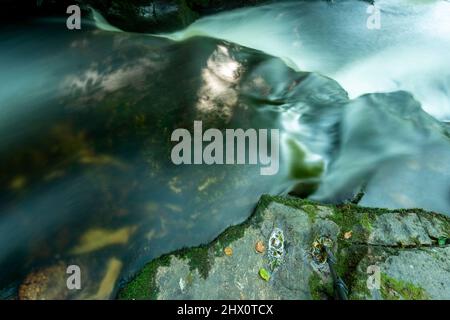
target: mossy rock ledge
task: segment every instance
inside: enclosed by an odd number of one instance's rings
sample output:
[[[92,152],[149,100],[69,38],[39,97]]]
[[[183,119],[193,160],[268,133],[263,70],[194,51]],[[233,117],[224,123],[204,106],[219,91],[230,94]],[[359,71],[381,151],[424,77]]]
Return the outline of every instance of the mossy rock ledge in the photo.
[[[349,287],[349,299],[450,299],[450,245],[442,243],[442,239],[448,239],[450,232],[450,219],[443,215],[418,209],[394,210],[367,208],[349,204],[330,206],[293,198],[266,196],[261,199],[252,216],[241,225],[230,227],[215,240],[207,245],[175,252],[152,261],[147,265],[127,284],[120,289],[118,299],[334,299],[332,279],[327,265],[317,266],[309,253],[313,242],[322,235],[330,238],[334,244],[333,251],[337,261],[336,270]],[[270,236],[275,228],[282,229],[284,236],[284,256],[282,264],[272,271],[270,267],[268,251]],[[378,266],[380,285],[368,289],[368,266]],[[265,280],[260,277],[260,269],[270,271],[270,278]],[[258,242],[258,251],[254,248]],[[265,249],[262,253],[261,243]]]

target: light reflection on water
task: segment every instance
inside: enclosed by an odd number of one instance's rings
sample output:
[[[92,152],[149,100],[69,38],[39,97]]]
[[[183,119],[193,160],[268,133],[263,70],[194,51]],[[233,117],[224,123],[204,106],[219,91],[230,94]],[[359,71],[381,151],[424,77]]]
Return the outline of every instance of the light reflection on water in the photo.
[[[447,55],[450,50],[450,2],[442,0],[419,1],[413,0],[376,0],[375,3],[381,11],[381,30],[371,30],[367,28],[367,9],[370,4],[364,1],[344,0],[331,3],[327,1],[294,1],[238,10],[200,19],[184,30],[168,35],[169,38],[180,40],[199,35],[222,39],[260,50],[283,59],[294,68],[304,71],[318,72],[334,79],[354,98],[367,93],[405,90],[413,93],[426,111],[441,120],[450,120],[450,60]]]

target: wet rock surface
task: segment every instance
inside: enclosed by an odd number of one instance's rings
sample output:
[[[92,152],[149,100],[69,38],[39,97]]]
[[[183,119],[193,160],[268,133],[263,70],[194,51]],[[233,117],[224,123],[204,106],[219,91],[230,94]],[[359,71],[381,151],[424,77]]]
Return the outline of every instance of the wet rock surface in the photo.
[[[209,245],[176,252],[151,262],[119,292],[119,298],[126,299],[328,299],[334,299],[332,278],[327,264],[321,265],[314,261],[310,253],[312,245],[320,236],[332,240],[333,252],[337,260],[336,271],[349,286],[349,299],[450,299],[450,247],[446,244],[438,244],[438,239],[447,239],[450,231],[450,219],[442,215],[413,209],[392,211],[359,207],[355,205],[326,206],[307,201],[290,198],[263,196],[254,214],[242,225],[230,228]],[[281,264],[273,269],[270,264],[270,255],[267,249],[262,254],[255,249],[255,245],[262,242],[266,248],[270,246],[269,239],[275,228],[283,231],[284,251]],[[380,271],[380,287],[368,290],[368,266],[376,266]],[[232,248],[232,255],[224,255],[224,248]],[[268,272],[268,278],[261,276],[261,269]]]
[[[121,1],[112,0],[108,1],[88,0],[80,0],[79,3],[91,6],[102,13],[110,23],[126,31],[141,32],[164,32],[173,31],[185,27],[200,17],[228,10],[271,2],[267,0],[250,0],[245,1],[241,0],[131,0]]]

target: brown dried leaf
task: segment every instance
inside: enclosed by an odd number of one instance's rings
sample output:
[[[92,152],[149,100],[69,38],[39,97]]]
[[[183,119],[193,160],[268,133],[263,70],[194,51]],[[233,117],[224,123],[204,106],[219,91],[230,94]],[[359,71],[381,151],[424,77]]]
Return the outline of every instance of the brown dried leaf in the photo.
[[[232,248],[230,247],[226,247],[224,250],[225,255],[230,256],[232,256],[233,252]]]
[[[255,246],[255,250],[259,253],[264,253],[265,249],[265,247],[263,241],[258,241]]]
[[[351,230],[345,233],[344,234],[344,239],[350,239],[352,236],[352,231]]]

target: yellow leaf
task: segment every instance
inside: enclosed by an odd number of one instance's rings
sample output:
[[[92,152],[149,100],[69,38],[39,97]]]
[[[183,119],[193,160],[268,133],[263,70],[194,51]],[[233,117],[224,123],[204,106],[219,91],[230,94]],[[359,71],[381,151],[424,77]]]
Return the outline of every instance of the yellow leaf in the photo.
[[[102,300],[109,299],[114,288],[117,280],[119,276],[123,265],[121,261],[113,257],[108,262],[105,275],[101,281],[100,285],[97,292],[91,299]]]
[[[79,244],[73,248],[70,252],[72,254],[83,254],[98,250],[111,245],[126,244],[129,240],[130,236],[133,234],[137,227],[125,227],[117,230],[99,229],[93,229],[89,230],[81,236]]]
[[[230,247],[226,247],[224,250],[225,255],[230,256],[232,256],[233,252],[232,248]]]

